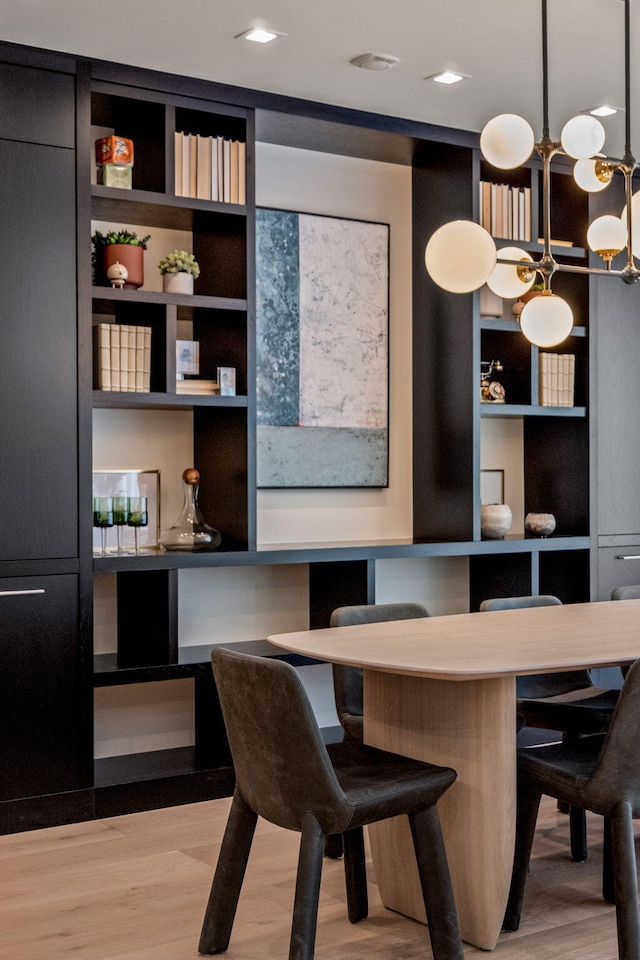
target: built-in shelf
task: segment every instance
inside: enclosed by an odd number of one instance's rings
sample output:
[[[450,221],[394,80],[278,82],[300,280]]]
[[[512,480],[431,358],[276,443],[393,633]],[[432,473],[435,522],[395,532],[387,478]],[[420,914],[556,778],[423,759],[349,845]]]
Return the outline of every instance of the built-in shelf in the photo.
[[[142,190],[125,190],[97,185],[91,185],[92,218],[106,221],[119,220],[126,216],[127,222],[148,226],[179,230],[192,230],[200,214],[214,214],[246,217],[247,209],[245,205],[207,201],[189,197],[182,197]]]
[[[92,286],[92,295],[94,306],[98,304],[100,300],[118,303],[144,304],[185,306],[193,308],[200,308],[222,310],[247,311],[247,299],[192,295],[185,295],[171,294],[141,289],[136,290],[115,288],[104,286]]]
[[[490,331],[515,333],[522,334],[520,325],[517,320],[513,320],[485,317],[481,317],[480,322],[480,329]],[[585,337],[587,333],[586,327],[582,326],[574,326],[568,336],[573,337]]]
[[[93,390],[93,406],[103,408],[161,408],[175,409],[198,406],[230,408],[246,408],[248,404],[248,398],[244,396],[230,396],[191,394],[144,393],[103,391]]]
[[[500,417],[519,418],[526,417],[571,418],[578,419],[586,417],[586,408],[581,406],[565,407],[554,407],[530,404],[517,404],[481,403],[481,417]]]

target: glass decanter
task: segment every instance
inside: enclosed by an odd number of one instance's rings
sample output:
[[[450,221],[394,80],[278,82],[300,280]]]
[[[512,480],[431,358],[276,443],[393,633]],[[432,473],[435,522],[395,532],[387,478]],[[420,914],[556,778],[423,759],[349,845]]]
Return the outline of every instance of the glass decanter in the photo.
[[[182,475],[184,498],[184,504],[181,512],[174,525],[162,532],[160,541],[163,548],[168,551],[198,552],[215,550],[221,542],[221,535],[219,531],[207,524],[201,514],[197,504],[199,488],[200,475],[195,468],[187,468]]]

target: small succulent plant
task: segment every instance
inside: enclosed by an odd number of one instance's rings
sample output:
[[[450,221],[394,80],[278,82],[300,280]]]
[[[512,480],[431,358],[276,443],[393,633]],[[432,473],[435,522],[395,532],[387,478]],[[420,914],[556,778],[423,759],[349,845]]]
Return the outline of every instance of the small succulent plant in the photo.
[[[184,272],[191,275],[196,279],[200,273],[200,268],[193,254],[187,252],[182,250],[175,250],[161,259],[158,264],[161,274]]]
[[[151,235],[140,238],[135,233],[123,228],[119,231],[109,231],[106,235],[99,231],[95,232],[92,237],[92,241],[94,247],[115,244],[137,245],[145,249]]]

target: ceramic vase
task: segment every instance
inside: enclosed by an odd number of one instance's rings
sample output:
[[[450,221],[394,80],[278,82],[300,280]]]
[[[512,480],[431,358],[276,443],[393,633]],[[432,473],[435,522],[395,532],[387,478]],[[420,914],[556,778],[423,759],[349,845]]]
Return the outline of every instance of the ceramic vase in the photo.
[[[142,286],[144,282],[144,250],[140,245],[132,244],[106,244],[103,248],[102,264],[103,268],[103,277],[99,282],[103,285],[110,285],[107,275],[108,268],[118,262],[127,268],[127,277],[124,285],[124,289],[136,289]]]
[[[507,504],[488,504],[481,506],[481,534],[483,539],[503,539],[510,529],[512,525],[512,512],[510,508]]]
[[[542,537],[550,536],[555,531],[556,525],[555,517],[549,513],[528,513],[525,518],[525,532],[533,536]]]
[[[163,274],[163,291],[167,293],[187,295],[192,295],[194,292],[194,277],[190,274],[181,271],[176,273],[167,273]]]

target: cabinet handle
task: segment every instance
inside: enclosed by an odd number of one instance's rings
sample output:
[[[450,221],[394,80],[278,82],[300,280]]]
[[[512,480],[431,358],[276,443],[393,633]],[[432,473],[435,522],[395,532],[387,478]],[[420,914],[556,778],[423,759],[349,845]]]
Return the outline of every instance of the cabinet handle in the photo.
[[[637,555],[618,555],[617,554],[616,559],[621,560],[640,560],[640,554],[635,554]]]
[[[0,596],[17,596],[39,594],[44,594],[46,590],[42,589],[27,589],[23,590],[0,590]]]

